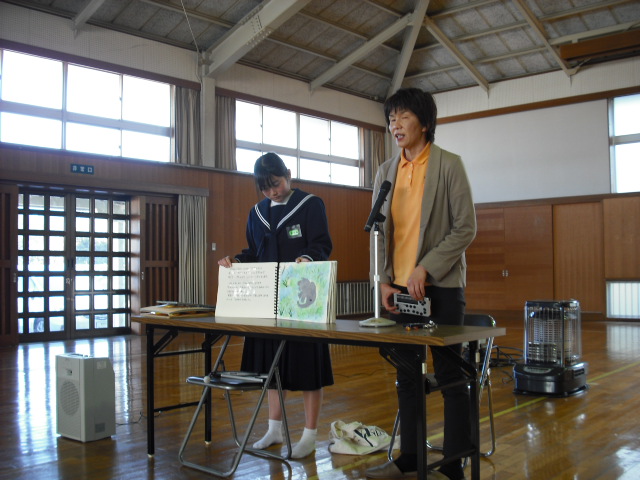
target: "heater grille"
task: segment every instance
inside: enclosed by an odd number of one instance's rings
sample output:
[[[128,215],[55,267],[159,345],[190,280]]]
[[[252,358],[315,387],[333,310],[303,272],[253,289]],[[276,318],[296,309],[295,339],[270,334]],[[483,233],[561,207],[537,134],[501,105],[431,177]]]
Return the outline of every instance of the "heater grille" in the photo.
[[[567,366],[577,363],[581,356],[580,319],[580,309],[578,301],[569,301],[567,302],[526,302],[525,310],[525,359],[527,363]]]
[[[369,314],[374,311],[373,304],[373,294],[371,286],[369,282],[341,282],[337,284],[337,315],[344,315]]]
[[[545,302],[529,301],[525,303],[525,312],[524,363],[517,363],[514,367],[514,393],[523,394],[540,394],[563,397],[577,394],[586,390],[587,363],[580,361],[581,353],[580,308],[578,301],[549,301]]]

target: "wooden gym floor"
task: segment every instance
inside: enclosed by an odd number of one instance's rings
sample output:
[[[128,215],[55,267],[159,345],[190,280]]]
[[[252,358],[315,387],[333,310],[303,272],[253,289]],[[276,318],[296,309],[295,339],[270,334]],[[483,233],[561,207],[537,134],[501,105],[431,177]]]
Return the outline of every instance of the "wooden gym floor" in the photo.
[[[205,479],[214,477],[180,465],[176,454],[195,407],[161,412],[156,419],[156,455],[150,459],[146,453],[145,368],[145,337],[132,335],[100,339],[28,344],[0,349],[0,423],[0,479],[76,480]],[[497,443],[496,453],[481,462],[481,478],[498,480],[515,479],[634,480],[640,478],[640,322],[604,321],[582,315],[582,359],[588,363],[588,391],[566,398],[514,394],[510,359],[518,360],[523,344],[523,320],[520,312],[493,312],[498,324],[507,328],[507,336],[495,338],[504,360],[491,371]],[[386,461],[386,452],[357,456],[332,454],[328,451],[330,423],[335,420],[356,421],[378,426],[391,433],[396,408],[394,369],[378,356],[377,350],[363,347],[331,346],[335,385],[326,389],[316,453],[300,461],[281,462],[245,455],[233,479],[310,479],[335,480],[364,478],[364,469]],[[56,435],[56,355],[71,352],[111,358],[116,378],[116,434],[110,438],[83,443]],[[201,373],[201,355],[162,358],[156,362],[156,401],[158,406],[198,400],[200,388],[185,384],[185,377]],[[198,441],[191,444],[193,459],[220,454],[223,462],[228,456],[229,430],[226,424],[215,425],[213,444],[206,448]],[[305,419],[300,394],[291,392],[286,402],[293,443],[299,439]],[[439,393],[428,397],[430,441],[436,445],[441,439],[441,399]],[[239,424],[249,415],[256,393],[235,394]],[[233,369],[242,349],[240,338],[231,349],[227,369]],[[483,449],[487,448],[486,396],[482,398],[482,427]],[[199,344],[199,337],[183,335],[170,348]],[[265,432],[266,408],[262,410],[253,438]],[[215,395],[213,411],[228,417],[220,394]],[[193,438],[202,439],[201,428]],[[430,460],[438,458],[430,453]]]

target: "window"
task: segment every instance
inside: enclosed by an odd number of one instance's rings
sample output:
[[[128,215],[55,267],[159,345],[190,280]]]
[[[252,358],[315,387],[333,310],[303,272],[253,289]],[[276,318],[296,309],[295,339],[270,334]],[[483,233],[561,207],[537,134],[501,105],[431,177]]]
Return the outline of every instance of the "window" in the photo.
[[[10,143],[88,153],[167,162],[172,158],[171,148],[172,122],[171,117],[172,85],[158,82],[7,50],[0,50],[0,141]]]
[[[611,136],[611,151],[612,193],[623,193],[640,191],[640,114],[640,94],[614,98],[611,102],[610,126]]]
[[[82,338],[88,336],[121,333],[129,325],[130,269],[130,202],[128,198],[89,195],[53,194],[38,190],[20,190],[18,206],[18,303],[17,307],[19,319],[18,330],[22,340],[43,339],[42,334],[47,334],[49,339]]]
[[[634,281],[607,281],[607,318],[619,318],[636,319],[640,318],[640,282]]]
[[[255,161],[262,154],[269,151],[276,152],[290,169],[294,178],[346,185],[360,186],[363,163],[361,152],[359,127],[336,121],[298,113],[282,109],[236,100],[236,163],[239,171],[252,173]]]

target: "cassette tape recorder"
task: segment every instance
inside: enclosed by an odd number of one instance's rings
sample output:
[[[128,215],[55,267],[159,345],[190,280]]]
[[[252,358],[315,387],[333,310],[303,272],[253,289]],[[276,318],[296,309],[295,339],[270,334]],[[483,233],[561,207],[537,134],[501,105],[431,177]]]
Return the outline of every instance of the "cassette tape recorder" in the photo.
[[[427,317],[431,316],[430,299],[425,297],[422,301],[417,301],[407,294],[395,293],[394,296],[394,302],[398,309],[402,313]]]

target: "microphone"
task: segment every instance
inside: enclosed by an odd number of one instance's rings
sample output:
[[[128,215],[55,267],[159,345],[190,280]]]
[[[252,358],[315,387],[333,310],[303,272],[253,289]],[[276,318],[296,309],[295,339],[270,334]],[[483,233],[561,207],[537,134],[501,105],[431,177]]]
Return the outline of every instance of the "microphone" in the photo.
[[[378,194],[378,196],[375,202],[364,229],[367,233],[370,231],[375,221],[382,221],[386,218],[380,214],[380,210],[389,192],[391,187],[391,183],[386,179],[381,185]]]

